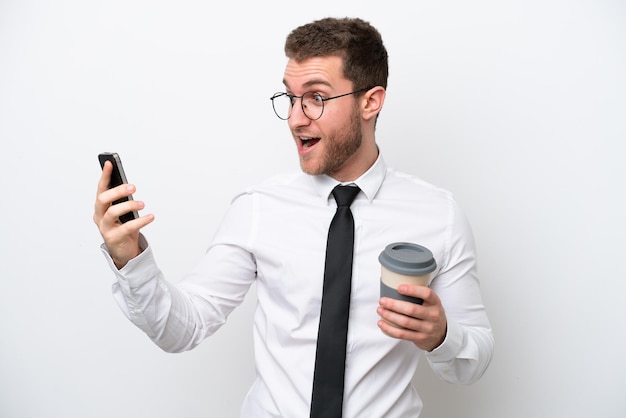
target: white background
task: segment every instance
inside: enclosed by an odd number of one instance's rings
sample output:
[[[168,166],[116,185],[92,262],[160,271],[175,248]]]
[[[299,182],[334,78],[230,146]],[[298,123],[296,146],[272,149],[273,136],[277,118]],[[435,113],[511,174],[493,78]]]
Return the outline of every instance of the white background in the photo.
[[[231,198],[238,190],[278,171],[298,169],[297,158],[286,124],[274,117],[268,97],[280,89],[285,60],[282,50],[285,35],[296,26],[324,16],[359,16],[372,22],[382,33],[390,55],[389,94],[377,128],[378,141],[387,163],[453,191],[470,218],[477,240],[484,297],[496,336],[496,357],[482,381],[468,387],[441,383],[422,363],[414,381],[425,401],[424,418],[626,417],[624,389],[626,333],[625,200],[626,81],[626,4],[620,1],[596,0],[387,2],[319,0],[314,2],[244,1],[237,2],[120,0],[0,0],[0,416],[5,417],[234,417],[253,377],[251,334],[254,290],[221,331],[192,352],[174,355],[161,352],[120,313],[109,292],[113,277],[98,249],[101,239],[91,219],[101,151],[120,152],[128,175],[157,221],[144,230],[167,277],[176,282],[202,255]]]

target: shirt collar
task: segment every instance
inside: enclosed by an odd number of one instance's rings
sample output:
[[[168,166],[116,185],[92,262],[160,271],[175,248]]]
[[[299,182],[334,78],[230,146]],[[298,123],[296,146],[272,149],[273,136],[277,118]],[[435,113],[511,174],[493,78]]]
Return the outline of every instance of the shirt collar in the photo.
[[[385,177],[386,169],[386,165],[380,153],[374,164],[362,175],[357,179],[351,182],[347,182],[342,184],[355,184],[361,189],[367,200],[371,202],[374,198],[380,187]],[[332,191],[340,182],[329,176],[325,175],[310,176],[312,177],[313,186],[322,199],[328,202]]]

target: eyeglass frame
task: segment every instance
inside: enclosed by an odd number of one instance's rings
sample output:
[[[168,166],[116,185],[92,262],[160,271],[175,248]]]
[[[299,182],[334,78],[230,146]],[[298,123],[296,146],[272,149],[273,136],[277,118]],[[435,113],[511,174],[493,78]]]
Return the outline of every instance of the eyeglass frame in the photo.
[[[285,92],[277,92],[270,98],[274,112],[279,119],[284,120],[288,120],[291,116],[293,108],[295,104],[295,99],[300,99],[301,105],[302,110],[304,115],[310,120],[314,121],[318,120],[322,117],[324,110],[325,105],[323,104],[327,101],[343,97],[354,94],[360,93],[371,89],[373,87],[367,87],[343,94],[327,98],[325,98],[319,93],[308,91],[304,93],[300,96],[295,95],[291,95]],[[322,109],[319,116],[314,119],[309,116],[306,111],[304,105],[302,98],[308,94],[312,94],[320,97],[322,105]],[[290,99],[291,105],[287,118],[282,118],[277,111],[274,105],[274,99],[282,96],[286,96]]]

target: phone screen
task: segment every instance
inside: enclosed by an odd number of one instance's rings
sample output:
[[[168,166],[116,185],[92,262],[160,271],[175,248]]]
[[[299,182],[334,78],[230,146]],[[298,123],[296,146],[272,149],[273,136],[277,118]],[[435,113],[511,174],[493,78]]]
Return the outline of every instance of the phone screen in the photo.
[[[98,157],[100,162],[101,168],[103,168],[106,161],[111,161],[113,168],[110,181],[109,188],[117,187],[119,185],[128,183],[119,155],[117,153],[103,152],[105,153],[100,153]],[[132,211],[119,216],[120,223],[124,223],[139,217],[138,211]],[[117,204],[123,202],[133,199],[132,195],[130,196],[119,199],[113,202],[113,204]]]

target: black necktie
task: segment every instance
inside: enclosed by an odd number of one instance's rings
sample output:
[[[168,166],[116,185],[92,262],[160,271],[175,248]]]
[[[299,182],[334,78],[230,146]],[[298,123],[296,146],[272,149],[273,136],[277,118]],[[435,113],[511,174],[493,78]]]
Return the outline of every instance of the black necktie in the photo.
[[[350,207],[352,202],[360,191],[358,187],[339,185],[332,192],[337,204],[337,209],[329,229],[326,254],[321,313],[319,326],[310,416],[317,418],[330,418],[341,417],[342,411],[348,320],[350,302],[351,280],[354,238],[354,222]]]

